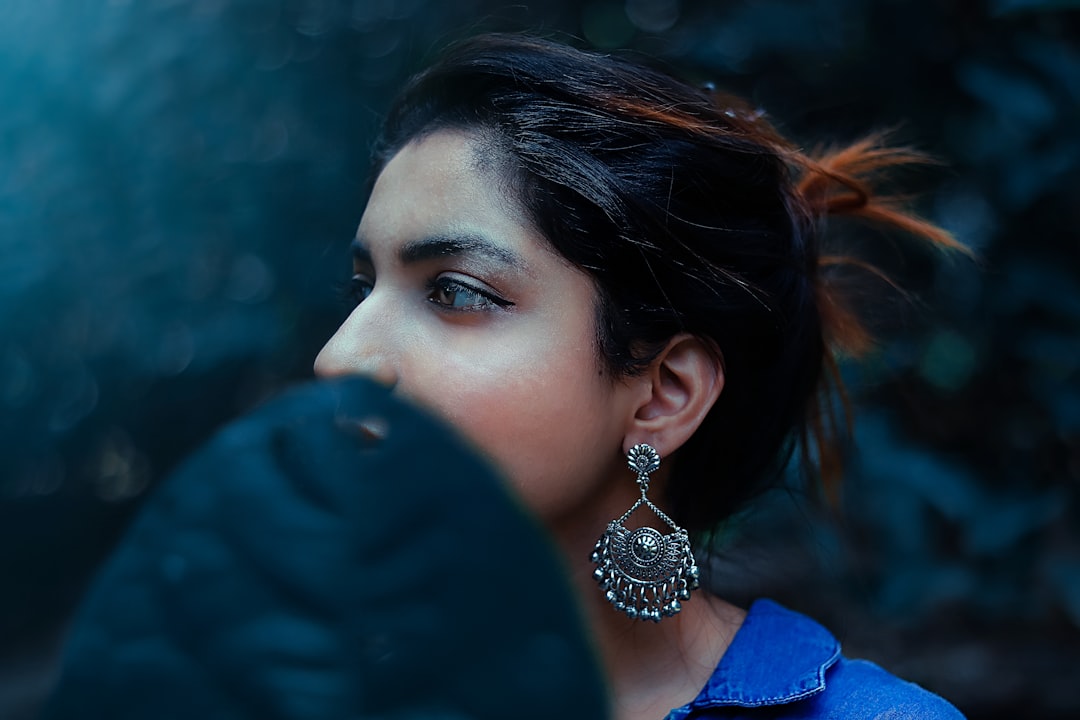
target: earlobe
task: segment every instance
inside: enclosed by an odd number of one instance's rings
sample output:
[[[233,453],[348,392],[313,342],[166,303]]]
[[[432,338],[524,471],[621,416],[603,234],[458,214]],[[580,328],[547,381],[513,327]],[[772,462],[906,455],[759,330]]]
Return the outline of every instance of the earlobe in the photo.
[[[719,397],[724,385],[724,375],[721,355],[718,350],[701,339],[687,333],[681,333],[671,339],[648,369],[647,382],[642,400],[638,405],[627,436],[627,443],[647,442],[666,457],[683,445],[697,430]]]

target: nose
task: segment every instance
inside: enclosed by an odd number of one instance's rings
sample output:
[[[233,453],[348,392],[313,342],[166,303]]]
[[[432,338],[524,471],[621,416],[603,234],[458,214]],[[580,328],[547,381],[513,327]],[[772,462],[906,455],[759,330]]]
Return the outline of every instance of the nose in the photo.
[[[374,294],[354,309],[349,316],[319,352],[314,363],[314,374],[320,378],[331,378],[347,375],[365,375],[391,388],[397,384],[399,376],[398,365],[392,342],[392,319],[379,311],[378,302]]]

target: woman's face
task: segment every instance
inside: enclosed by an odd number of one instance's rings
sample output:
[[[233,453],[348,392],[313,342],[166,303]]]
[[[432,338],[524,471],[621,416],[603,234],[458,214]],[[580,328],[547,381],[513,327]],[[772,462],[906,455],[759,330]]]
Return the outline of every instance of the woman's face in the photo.
[[[621,458],[625,430],[633,412],[630,385],[607,376],[597,352],[596,295],[589,277],[562,259],[533,227],[507,189],[497,163],[485,162],[477,141],[462,131],[440,131],[405,146],[385,167],[376,183],[354,241],[353,291],[359,303],[318,355],[314,368],[319,377],[355,373],[371,375],[446,419],[493,461],[537,514],[551,521],[575,511],[607,479],[623,471]]]

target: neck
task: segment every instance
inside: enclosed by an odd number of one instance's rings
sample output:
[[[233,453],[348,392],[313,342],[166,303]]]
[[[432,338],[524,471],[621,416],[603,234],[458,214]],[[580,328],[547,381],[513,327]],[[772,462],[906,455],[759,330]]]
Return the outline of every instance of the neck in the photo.
[[[585,516],[564,519],[552,528],[556,540],[563,553],[578,600],[608,679],[614,716],[620,720],[664,717],[668,711],[693,700],[711,675],[742,621],[743,611],[699,589],[683,604],[681,612],[658,623],[629,619],[606,600],[592,574],[596,566],[589,559],[596,541],[611,520],[620,516],[638,498],[635,487],[628,493],[620,489],[608,501],[591,504],[598,510]],[[632,526],[640,510],[626,522]]]

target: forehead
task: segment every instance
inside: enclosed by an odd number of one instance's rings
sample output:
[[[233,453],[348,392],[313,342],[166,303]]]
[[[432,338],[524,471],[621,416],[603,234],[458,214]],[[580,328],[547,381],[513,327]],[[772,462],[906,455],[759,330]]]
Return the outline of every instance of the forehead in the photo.
[[[477,231],[509,237],[524,234],[542,241],[511,189],[511,182],[499,150],[476,135],[458,130],[440,130],[411,141],[393,156],[383,169],[376,181],[357,235],[367,240],[395,237],[405,241],[438,231]]]

